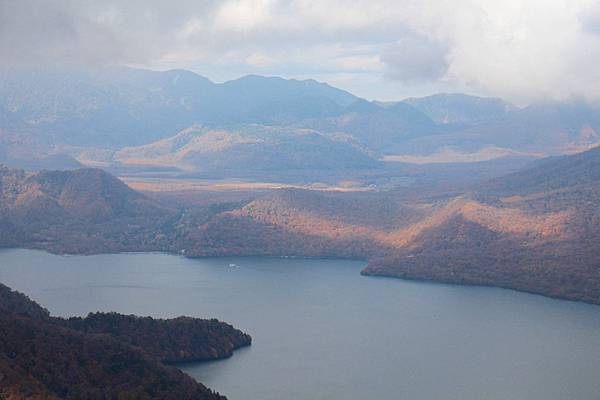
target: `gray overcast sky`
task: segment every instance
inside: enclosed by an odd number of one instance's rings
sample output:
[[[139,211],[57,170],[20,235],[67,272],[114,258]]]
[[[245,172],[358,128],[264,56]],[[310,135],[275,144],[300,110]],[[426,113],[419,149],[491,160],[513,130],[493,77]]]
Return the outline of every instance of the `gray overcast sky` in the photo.
[[[219,82],[250,73],[322,80],[370,99],[388,100],[443,91],[459,91],[504,97],[519,103],[541,98],[557,98],[573,96],[600,98],[600,1],[596,0],[218,0],[103,0],[0,0],[0,63],[13,65],[80,64],[91,66],[122,64],[158,69],[187,68]]]

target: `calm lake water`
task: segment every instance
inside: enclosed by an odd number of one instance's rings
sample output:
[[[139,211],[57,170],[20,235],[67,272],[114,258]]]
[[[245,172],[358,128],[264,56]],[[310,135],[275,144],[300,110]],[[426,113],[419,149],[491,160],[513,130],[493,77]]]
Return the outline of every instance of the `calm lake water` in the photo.
[[[501,289],[449,286],[359,276],[364,263],[351,261],[254,258],[217,258],[194,260],[161,254],[133,254],[61,257],[37,251],[3,249],[0,253],[0,281],[27,294],[59,316],[80,315],[96,310],[166,317],[183,315],[220,318],[253,335],[253,347],[241,350],[228,360],[184,366],[184,370],[202,382],[235,400],[366,400],[437,400],[583,400],[600,399],[600,307],[545,298]]]

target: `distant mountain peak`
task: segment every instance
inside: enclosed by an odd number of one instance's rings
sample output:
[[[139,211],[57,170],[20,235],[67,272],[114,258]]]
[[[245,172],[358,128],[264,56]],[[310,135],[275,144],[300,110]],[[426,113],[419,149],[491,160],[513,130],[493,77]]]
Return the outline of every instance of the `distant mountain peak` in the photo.
[[[473,123],[492,120],[501,118],[507,115],[511,111],[516,110],[515,106],[499,98],[474,96],[460,93],[441,93],[419,98],[410,98],[403,100],[403,103],[409,104],[423,112],[439,124],[460,123]]]

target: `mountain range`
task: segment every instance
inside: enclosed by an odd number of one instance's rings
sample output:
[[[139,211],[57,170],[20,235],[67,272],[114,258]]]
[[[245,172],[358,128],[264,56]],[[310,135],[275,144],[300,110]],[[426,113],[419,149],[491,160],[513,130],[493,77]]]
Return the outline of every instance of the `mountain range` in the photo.
[[[269,169],[270,160],[261,167],[262,158],[276,151],[281,157],[281,163],[300,170],[375,169],[397,162],[437,163],[482,161],[496,158],[517,157],[536,158],[582,151],[600,142],[599,105],[580,100],[557,102],[538,102],[520,109],[501,99],[476,97],[462,94],[442,94],[390,103],[363,100],[347,92],[313,80],[298,80],[252,75],[223,83],[215,83],[190,71],[172,70],[163,72],[117,67],[91,70],[0,68],[0,162],[32,170],[46,168],[76,168],[82,165],[124,169],[130,164],[136,173],[152,174],[156,168],[185,173],[215,169],[215,159],[227,159],[233,150],[240,168],[224,170],[220,177],[227,178],[248,168]],[[173,153],[147,159],[150,148],[166,148],[165,143],[181,142],[199,127],[222,134],[222,139],[209,139],[208,150],[192,162],[182,161],[181,146],[175,146]],[[236,146],[218,146],[215,142],[232,141]],[[196,137],[188,146],[198,153]],[[134,161],[130,154],[144,155]],[[309,147],[313,156],[304,158]],[[242,144],[249,137],[256,142]],[[347,151],[348,157],[337,157]]]
[[[279,123],[306,118],[339,114],[341,110],[358,99],[346,92],[312,80],[301,81],[255,76],[248,76],[221,84],[217,84],[189,71],[175,70],[160,72],[115,67],[96,70],[28,69],[5,69],[0,72],[0,108],[10,130],[23,129],[51,139],[53,143],[77,146],[118,147],[128,145],[140,145],[164,138],[195,123],[219,124],[224,123]]]

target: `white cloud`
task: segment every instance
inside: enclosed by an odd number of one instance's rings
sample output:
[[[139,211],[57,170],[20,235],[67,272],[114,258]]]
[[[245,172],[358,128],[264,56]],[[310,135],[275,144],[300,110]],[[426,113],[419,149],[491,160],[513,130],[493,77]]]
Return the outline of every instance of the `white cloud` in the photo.
[[[427,37],[419,36],[407,36],[392,45],[388,46],[381,56],[381,60],[386,66],[385,72],[388,77],[405,82],[419,82],[423,81],[427,82],[440,80],[446,76],[449,67],[447,59],[449,49],[445,45]]]
[[[3,64],[79,63],[88,65],[125,64],[155,67],[187,67],[217,79],[228,79],[247,72],[296,77],[322,77],[367,97],[395,98],[438,90],[470,90],[478,93],[504,96],[519,102],[545,97],[585,96],[600,99],[599,69],[595,67],[600,61],[600,3],[596,0],[359,0],[351,2],[343,0],[172,0],[108,0],[101,2],[66,0],[0,0],[0,56]]]

